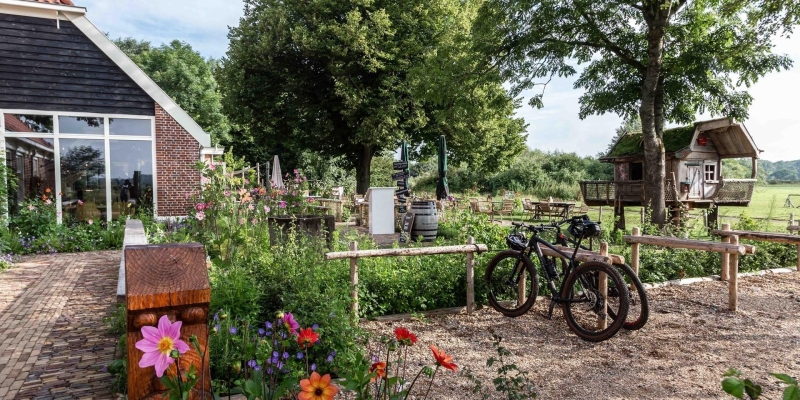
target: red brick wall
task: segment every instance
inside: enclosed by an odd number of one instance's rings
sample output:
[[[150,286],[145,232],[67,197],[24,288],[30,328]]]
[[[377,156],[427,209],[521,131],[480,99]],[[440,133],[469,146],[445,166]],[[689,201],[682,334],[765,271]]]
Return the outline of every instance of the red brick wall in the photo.
[[[186,216],[192,200],[186,198],[186,194],[199,187],[200,177],[200,172],[195,169],[195,165],[200,159],[200,143],[193,137],[165,111],[156,103],[155,110],[156,168],[157,182],[157,213],[158,217]]]

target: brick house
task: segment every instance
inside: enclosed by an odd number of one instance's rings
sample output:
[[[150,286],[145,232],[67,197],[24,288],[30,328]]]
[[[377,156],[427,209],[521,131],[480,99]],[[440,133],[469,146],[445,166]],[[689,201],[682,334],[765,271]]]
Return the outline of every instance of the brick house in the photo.
[[[86,18],[86,9],[74,5],[71,0],[0,0],[0,144],[9,174],[15,174],[18,186],[8,197],[10,213],[25,201],[49,193],[59,210],[59,222],[66,218],[111,220],[140,207],[151,207],[158,218],[185,216],[190,205],[186,194],[199,184],[200,177],[194,166],[197,161],[219,153],[219,149],[211,148],[210,136],[95,26]]]

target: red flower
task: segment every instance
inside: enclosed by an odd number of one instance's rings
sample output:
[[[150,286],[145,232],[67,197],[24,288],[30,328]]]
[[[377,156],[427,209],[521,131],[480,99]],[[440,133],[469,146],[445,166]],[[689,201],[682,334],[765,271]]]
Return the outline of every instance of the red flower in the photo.
[[[402,345],[411,346],[415,344],[418,340],[415,334],[411,333],[408,329],[401,327],[397,327],[394,331],[397,341]]]
[[[310,347],[319,340],[319,335],[314,332],[312,328],[306,328],[304,329],[300,329],[300,332],[297,341],[301,348],[305,349]]]
[[[386,376],[386,362],[377,362],[372,364],[370,368],[369,373],[372,374],[372,373],[377,371],[376,376],[372,377],[370,381],[372,382],[376,379],[383,378]]]
[[[436,359],[436,363],[446,369],[448,369],[454,372],[458,370],[458,366],[452,362],[452,356],[447,355],[442,351],[436,348],[435,346],[431,345],[430,347],[433,353],[434,358]]]

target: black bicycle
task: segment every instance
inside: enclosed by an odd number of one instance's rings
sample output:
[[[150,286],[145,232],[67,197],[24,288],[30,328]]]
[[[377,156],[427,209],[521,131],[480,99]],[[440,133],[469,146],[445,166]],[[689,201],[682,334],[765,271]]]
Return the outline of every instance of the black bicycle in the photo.
[[[636,330],[640,329],[647,323],[649,316],[649,303],[646,291],[640,279],[630,266],[624,263],[613,263],[612,266],[616,268],[628,285],[629,293],[629,306],[628,313],[623,328],[630,330]],[[591,250],[581,245],[578,241],[563,234],[559,226],[556,230],[556,244],[567,247],[572,246],[586,250]],[[619,296],[620,292],[615,288],[609,287],[609,296]],[[582,220],[589,221],[588,216],[584,216],[576,217]],[[608,310],[611,318],[615,319],[616,317],[612,310]],[[577,237],[575,233],[568,229],[568,231],[573,237]]]
[[[493,308],[509,317],[517,317],[527,312],[533,305],[538,294],[539,284],[537,270],[533,263],[538,263],[551,294],[548,318],[552,318],[553,309],[557,304],[562,306],[567,324],[574,333],[585,340],[597,342],[609,339],[621,329],[627,316],[629,305],[629,294],[626,284],[617,269],[606,263],[594,261],[578,264],[575,260],[577,247],[570,256],[538,236],[543,232],[557,229],[562,223],[547,225],[528,225],[512,222],[513,230],[506,240],[510,248],[497,254],[488,264],[485,277],[487,285],[489,301]],[[599,225],[590,221],[573,219],[568,220],[580,243],[583,239],[599,235],[600,231]],[[542,245],[567,260],[563,273],[559,273],[553,260],[543,254]],[[609,296],[614,287],[619,291],[619,295]],[[531,234],[530,239],[526,239],[524,230]],[[557,288],[557,283],[563,275],[561,285]],[[531,259],[531,253],[537,256]]]

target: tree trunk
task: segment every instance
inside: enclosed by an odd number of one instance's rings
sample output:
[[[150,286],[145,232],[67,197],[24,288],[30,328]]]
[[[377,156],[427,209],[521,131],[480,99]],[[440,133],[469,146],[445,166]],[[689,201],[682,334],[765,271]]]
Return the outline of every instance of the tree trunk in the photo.
[[[664,224],[666,217],[665,190],[664,183],[665,175],[665,155],[662,135],[664,122],[663,107],[663,91],[659,94],[659,84],[664,82],[661,76],[663,53],[663,40],[665,33],[665,18],[658,11],[653,19],[648,18],[648,54],[649,60],[642,85],[642,99],[639,112],[642,123],[645,162],[644,171],[644,206],[651,208],[651,221],[660,226]]]
[[[362,195],[366,193],[370,186],[371,166],[371,162],[374,154],[372,146],[363,146],[360,153],[357,157],[356,172],[356,180],[357,182],[356,193]]]

